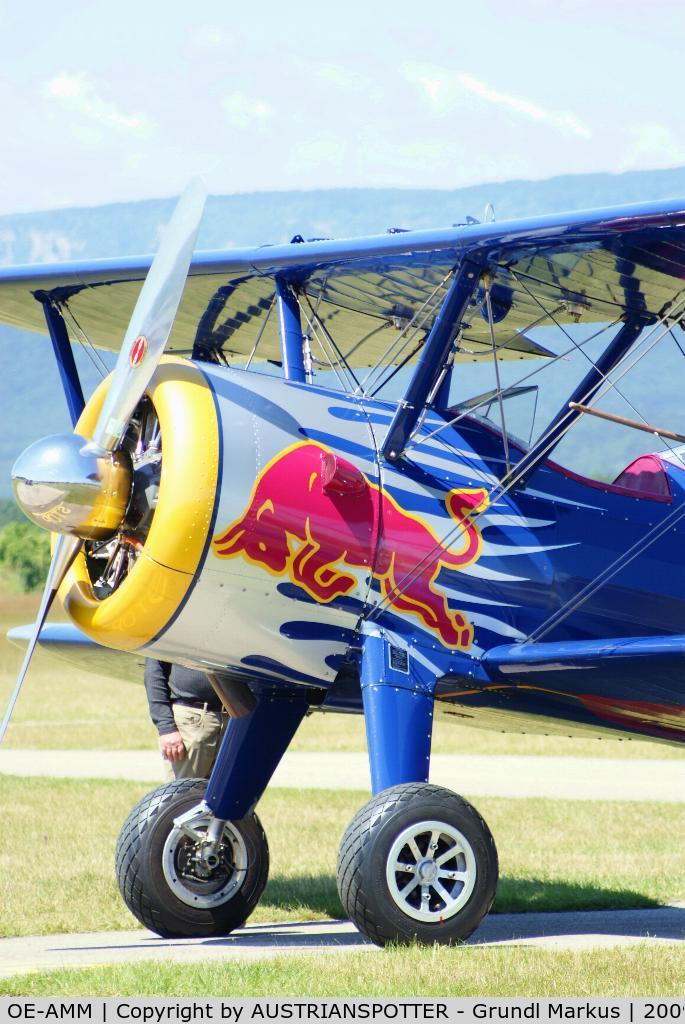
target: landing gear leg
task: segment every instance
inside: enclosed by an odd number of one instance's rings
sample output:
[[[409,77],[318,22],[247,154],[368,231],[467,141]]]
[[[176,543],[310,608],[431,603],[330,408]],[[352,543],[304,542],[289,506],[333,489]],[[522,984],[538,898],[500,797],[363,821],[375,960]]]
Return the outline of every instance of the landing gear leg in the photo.
[[[259,901],[268,877],[269,855],[266,836],[253,810],[308,708],[308,701],[301,690],[287,696],[263,694],[250,712],[230,721],[209,781],[195,779],[177,780],[159,788],[142,799],[129,816],[118,838],[116,857],[117,878],[125,903],[142,924],[164,937],[189,937],[225,935],[244,923]]]
[[[344,908],[359,930],[379,946],[392,942],[452,943],[464,940],[478,925],[493,903],[498,877],[497,853],[492,835],[475,808],[457,794],[428,783],[434,684],[411,649],[395,647],[380,630],[364,638],[361,678],[374,797],[353,818],[343,838],[338,859],[337,882]]]

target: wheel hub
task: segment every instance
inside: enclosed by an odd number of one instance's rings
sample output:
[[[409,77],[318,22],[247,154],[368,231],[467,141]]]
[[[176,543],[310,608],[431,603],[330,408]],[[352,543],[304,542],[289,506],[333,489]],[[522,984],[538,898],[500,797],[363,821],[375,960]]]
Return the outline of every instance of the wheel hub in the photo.
[[[474,890],[477,875],[476,858],[470,843],[460,831],[448,823],[435,820],[424,820],[408,826],[397,836],[388,853],[386,864],[386,879],[391,898],[402,912],[415,920],[437,924],[455,915],[465,906]]]
[[[418,864],[417,869],[417,873],[421,883],[429,883],[434,881],[438,873],[438,868],[434,860],[430,859],[425,859]]]
[[[191,821],[184,818],[183,829],[176,824],[170,832],[165,843],[162,858],[163,872],[169,887],[179,900],[189,906],[207,909],[226,902],[237,892],[243,883],[248,867],[248,856],[244,840],[238,831],[233,829],[230,822],[225,822],[218,846],[208,841],[206,837],[211,814],[199,812]],[[189,832],[202,835],[200,839],[194,838]]]

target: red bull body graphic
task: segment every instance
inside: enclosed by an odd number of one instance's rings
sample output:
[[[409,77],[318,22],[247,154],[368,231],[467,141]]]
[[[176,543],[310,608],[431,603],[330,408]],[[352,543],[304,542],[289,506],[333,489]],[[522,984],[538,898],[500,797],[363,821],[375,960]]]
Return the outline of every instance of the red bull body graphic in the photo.
[[[420,517],[401,508],[386,490],[371,482],[356,466],[319,443],[301,442],[280,453],[260,472],[245,512],[212,540],[213,552],[220,558],[241,557],[277,576],[286,576],[321,604],[350,593],[359,584],[356,576],[344,569],[363,569],[380,584],[381,593],[396,612],[414,615],[450,649],[468,650],[473,641],[473,627],[461,611],[452,610],[436,581],[443,568],[460,570],[477,560],[482,546],[480,530],[469,517],[487,507],[488,495],[484,488],[460,488],[449,491],[445,498],[450,530],[461,525],[456,547],[448,547]]]

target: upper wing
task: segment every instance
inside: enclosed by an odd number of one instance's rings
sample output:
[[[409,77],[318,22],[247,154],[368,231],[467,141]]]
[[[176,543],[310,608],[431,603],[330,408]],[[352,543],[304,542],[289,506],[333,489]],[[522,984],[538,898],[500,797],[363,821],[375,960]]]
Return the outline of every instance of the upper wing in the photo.
[[[299,292],[304,322],[311,314],[329,331],[341,355],[354,367],[374,364],[392,341],[392,332],[439,302],[446,279],[463,258],[486,259],[497,271],[493,303],[501,357],[519,358],[546,354],[533,340],[517,334],[551,309],[559,322],[612,320],[632,312],[662,315],[677,302],[685,283],[685,201],[672,202],[495,224],[463,226],[441,231],[422,231],[347,241],[322,241],[199,254],[195,257],[167,350],[184,353],[218,350],[225,355],[248,355],[259,340],[261,358],[280,360],[277,318],[272,315],[276,274],[288,280]],[[80,328],[93,344],[117,352],[150,262],[150,257],[0,269],[0,321],[32,331],[46,332],[41,302],[48,298],[59,303],[74,341]],[[477,303],[461,338],[459,359],[475,359],[491,355],[490,326]]]

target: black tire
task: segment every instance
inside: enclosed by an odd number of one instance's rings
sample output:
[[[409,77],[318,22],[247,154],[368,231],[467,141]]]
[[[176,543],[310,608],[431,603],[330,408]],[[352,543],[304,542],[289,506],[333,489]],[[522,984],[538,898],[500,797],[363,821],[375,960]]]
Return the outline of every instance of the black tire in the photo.
[[[116,874],[122,896],[130,911],[142,924],[162,937],[203,937],[225,935],[242,925],[256,907],[267,881],[269,866],[269,854],[266,836],[256,814],[227,824],[219,867],[207,878],[196,878],[179,868],[179,857],[187,859],[195,845],[172,825],[175,818],[199,804],[203,799],[207,783],[202,778],[173,781],[149,793],[133,808],[120,833],[116,850]],[[245,865],[241,871],[236,871],[237,862]]]
[[[419,942],[423,944],[448,944],[462,942],[477,927],[492,905],[498,881],[498,859],[494,840],[486,824],[472,805],[456,794],[441,787],[424,783],[408,783],[387,789],[368,802],[353,818],[342,839],[337,866],[338,891],[347,914],[360,931],[376,944]],[[411,887],[411,879],[434,873],[454,870],[454,876],[447,879],[437,874],[437,881]],[[404,836],[411,836],[421,857],[413,854]],[[450,899],[443,899],[432,886],[439,883]],[[439,822],[448,832],[421,827]],[[434,853],[429,846],[436,831],[438,836]],[[417,870],[402,872],[401,867],[415,864]],[[430,920],[419,920],[410,915],[423,913]],[[420,899],[425,888],[428,894],[426,904]],[[457,874],[465,876],[465,881],[457,880]],[[400,890],[409,887],[406,897]]]

